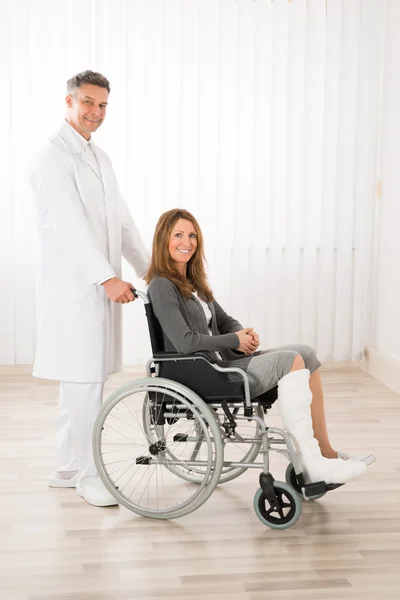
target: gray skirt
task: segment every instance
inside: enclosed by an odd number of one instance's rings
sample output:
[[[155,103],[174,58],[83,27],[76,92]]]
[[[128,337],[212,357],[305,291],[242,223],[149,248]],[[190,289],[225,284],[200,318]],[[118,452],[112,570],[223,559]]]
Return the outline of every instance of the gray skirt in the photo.
[[[238,359],[238,361],[229,361],[229,366],[236,366],[244,369],[248,377],[250,386],[251,397],[254,398],[276,386],[279,380],[290,372],[296,355],[300,355],[303,359],[306,368],[312,373],[322,365],[317,358],[314,349],[309,346],[301,344],[273,348],[255,353],[251,358],[246,360],[247,365],[241,365],[242,359]],[[229,377],[236,380],[236,376]]]

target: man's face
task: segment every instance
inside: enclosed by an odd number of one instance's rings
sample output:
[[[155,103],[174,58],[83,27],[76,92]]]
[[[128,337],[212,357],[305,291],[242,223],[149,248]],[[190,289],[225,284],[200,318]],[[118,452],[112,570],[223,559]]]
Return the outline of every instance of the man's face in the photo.
[[[107,89],[97,86],[89,84],[84,84],[75,91],[73,95],[67,95],[66,99],[67,109],[67,121],[84,137],[88,140],[93,132],[97,130],[103,122],[105,118],[108,99],[108,93]]]

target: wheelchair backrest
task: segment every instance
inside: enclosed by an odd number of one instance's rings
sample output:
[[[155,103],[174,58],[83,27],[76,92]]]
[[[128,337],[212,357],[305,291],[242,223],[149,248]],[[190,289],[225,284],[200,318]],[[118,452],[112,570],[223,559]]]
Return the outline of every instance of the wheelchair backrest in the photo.
[[[155,316],[153,308],[150,302],[145,304],[145,309],[149,332],[151,344],[153,355],[165,351],[164,345],[163,334],[161,326],[156,316]]]

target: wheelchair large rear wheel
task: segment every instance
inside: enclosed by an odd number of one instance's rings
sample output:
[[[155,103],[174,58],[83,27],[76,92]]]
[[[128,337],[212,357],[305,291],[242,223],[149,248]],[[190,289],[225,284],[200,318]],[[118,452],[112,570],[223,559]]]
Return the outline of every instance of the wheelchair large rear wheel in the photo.
[[[93,436],[93,449],[95,462],[102,481],[119,503],[138,514],[147,517],[165,519],[181,517],[199,508],[211,495],[219,480],[223,458],[223,448],[218,427],[210,409],[196,394],[181,384],[161,378],[145,378],[130,383],[116,391],[103,406],[95,424]],[[196,487],[176,476],[176,469],[189,471],[198,469],[199,480]],[[143,424],[144,404],[151,418],[147,427]]]

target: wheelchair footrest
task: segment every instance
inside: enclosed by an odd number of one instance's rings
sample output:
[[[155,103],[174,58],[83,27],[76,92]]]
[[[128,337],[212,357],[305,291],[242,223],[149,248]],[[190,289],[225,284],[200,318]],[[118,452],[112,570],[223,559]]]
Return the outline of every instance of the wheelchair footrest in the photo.
[[[325,481],[321,481],[307,484],[304,483],[304,477],[302,473],[301,473],[294,476],[294,480],[291,479],[291,484],[300,494],[303,487],[308,498],[312,498],[316,496],[323,496],[326,492],[331,491],[340,487],[345,484],[328,484],[327,485]]]
[[[319,481],[321,482],[316,482],[304,485],[306,495],[307,497],[311,497],[323,494],[327,491],[328,487],[329,488],[324,481]]]
[[[343,483],[339,484],[325,484],[325,487],[326,491],[331,491],[336,489],[344,485]]]
[[[139,456],[141,457],[137,457],[135,462],[136,462],[137,465],[149,465],[151,461],[151,457],[147,456]]]
[[[311,497],[324,494],[329,491],[332,491],[344,485],[343,483],[339,484],[326,484],[324,480],[319,482],[315,482],[304,486],[307,497]]]
[[[184,442],[188,441],[188,435],[186,434],[182,434],[178,433],[174,435],[173,440],[175,442]]]

